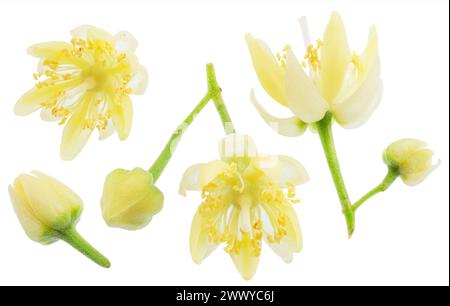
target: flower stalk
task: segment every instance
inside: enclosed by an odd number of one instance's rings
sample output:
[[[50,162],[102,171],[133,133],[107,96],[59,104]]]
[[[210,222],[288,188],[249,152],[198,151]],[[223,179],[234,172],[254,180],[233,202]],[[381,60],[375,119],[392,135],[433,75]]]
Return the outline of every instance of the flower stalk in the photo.
[[[162,151],[149,170],[153,177],[153,184],[157,181],[172,157],[179,142],[187,129],[198,115],[212,99],[222,122],[222,124],[226,134],[231,134],[236,132],[221,93],[222,90],[218,84],[213,64],[210,63],[206,65],[207,81],[207,92],[197,105],[172,134]]]
[[[355,229],[355,216],[351,201],[349,197],[341,171],[334,143],[332,131],[332,121],[333,117],[331,113],[327,113],[323,119],[316,123],[317,130],[320,138],[330,171],[342,207],[342,211],[346,220],[348,233],[348,237],[351,238]]]
[[[102,267],[109,268],[111,265],[110,261],[98,251],[91,245],[76,231],[75,227],[68,227],[70,228],[63,230],[65,231],[54,233],[58,238],[64,241],[69,244],[78,251],[85,256]]]
[[[378,193],[386,191],[398,177],[399,175],[398,169],[392,167],[388,167],[388,172],[382,182],[363,196],[357,201],[353,204],[352,208],[355,213],[359,207],[363,204],[369,199]]]

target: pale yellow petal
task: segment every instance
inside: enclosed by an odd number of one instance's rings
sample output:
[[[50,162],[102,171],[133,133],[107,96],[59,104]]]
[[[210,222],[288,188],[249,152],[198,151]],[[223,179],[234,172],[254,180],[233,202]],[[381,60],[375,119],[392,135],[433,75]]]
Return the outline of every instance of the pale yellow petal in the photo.
[[[105,129],[100,129],[99,132],[99,140],[104,140],[108,138],[113,135],[116,130],[115,131],[114,125],[111,118],[110,120],[109,118],[107,125]]]
[[[148,84],[148,73],[146,69],[146,68],[141,65],[139,65],[134,73],[133,77],[132,78],[128,84],[128,87],[132,89],[132,94],[139,95],[140,95],[144,94]]]
[[[179,192],[181,195],[186,196],[186,191],[200,190],[209,183],[213,180],[221,173],[228,168],[228,164],[220,160],[215,160],[208,163],[196,164],[188,168],[183,175],[180,183]]]
[[[240,242],[238,255],[232,252],[230,255],[237,269],[241,275],[245,280],[250,280],[254,275],[258,266],[259,262],[260,256],[255,254],[253,245],[252,240],[249,234],[244,232]]]
[[[394,162],[398,165],[403,163],[405,161],[415,152],[422,149],[426,148],[427,144],[423,141],[411,138],[405,138],[396,141],[389,145],[385,152],[385,156],[389,158],[392,162]]]
[[[259,80],[262,86],[269,95],[275,100],[281,104],[286,106],[286,94],[284,82],[284,73],[283,69],[279,64],[266,44],[261,40],[256,40],[249,32],[244,36],[251,56],[253,65]]]
[[[137,41],[132,34],[126,31],[121,31],[114,36],[115,47],[117,51],[126,53],[130,52],[130,53],[135,51],[138,45]]]
[[[184,173],[181,180],[179,188],[179,194],[185,196],[186,196],[186,191],[190,191],[199,190],[201,189],[199,178],[202,167],[206,164],[196,164],[191,166],[184,172]]]
[[[54,194],[60,198],[58,202],[59,205],[63,205],[66,207],[66,211],[68,210],[72,212],[72,222],[76,222],[81,213],[83,209],[83,202],[81,198],[71,189],[66,185],[54,178],[39,171],[32,171],[31,173],[50,189]]]
[[[48,103],[55,99],[61,91],[79,84],[81,80],[72,80],[55,85],[41,88],[34,87],[22,96],[16,103],[14,107],[14,112],[16,115],[23,116],[30,114],[37,110],[41,108],[44,103]]]
[[[279,185],[285,187],[302,184],[308,181],[309,177],[303,165],[295,159],[288,156],[280,155],[260,155],[253,160],[257,165],[257,168],[263,170],[266,175],[273,181]]]
[[[288,51],[287,55],[286,72],[286,87],[288,106],[291,110],[298,118],[307,123],[310,123],[318,121],[323,118],[323,117],[329,108],[327,101],[322,97],[319,91],[311,79],[308,77],[295,56],[292,51]]]
[[[286,263],[290,263],[293,258],[293,254],[301,251],[303,247],[303,242],[301,230],[295,210],[289,205],[286,205],[283,210],[286,215],[286,222],[285,227],[287,235],[283,237],[281,241],[277,243],[278,242],[270,243],[266,238],[266,242],[276,254],[280,256]]]
[[[70,43],[58,41],[53,41],[51,42],[47,42],[35,44],[29,47],[27,51],[29,54],[35,57],[45,59],[56,59],[62,56],[61,51],[65,49],[70,50],[72,50],[72,46]]]
[[[358,127],[367,121],[378,106],[381,100],[383,88],[382,81],[380,78],[380,64],[378,59],[372,66],[365,78],[353,94],[344,100],[333,105],[332,110],[334,117],[339,124],[345,128],[354,128]]]
[[[197,211],[193,219],[191,227],[190,238],[190,250],[191,256],[193,260],[196,264],[200,264],[210,253],[216,249],[218,245],[213,243],[210,243],[208,239],[208,232],[205,228],[205,222],[200,212]]]
[[[70,118],[64,128],[61,145],[60,152],[61,158],[64,160],[73,160],[80,152],[83,148],[87,142],[93,130],[90,127],[86,126],[86,118],[88,110],[92,101],[84,97],[80,99],[79,104]]]
[[[302,135],[306,130],[307,124],[296,117],[282,118],[276,117],[270,114],[257,100],[253,90],[252,90],[250,95],[250,99],[252,103],[263,119],[272,129],[281,135],[288,137],[294,137]]]
[[[440,161],[426,170],[418,173],[414,173],[402,175],[401,176],[402,179],[405,184],[410,186],[414,186],[419,184],[425,180],[440,164]]]
[[[50,228],[61,229],[65,229],[65,227],[71,224],[71,215],[67,213],[68,206],[66,204],[66,200],[58,194],[54,192],[53,188],[50,188],[46,182],[34,176],[23,174],[18,179],[23,187],[23,192],[34,215],[46,226]]]
[[[413,152],[409,154],[408,158],[401,163],[400,164],[400,171],[401,175],[405,175],[418,173],[422,173],[426,171],[431,168],[432,164],[433,151],[424,147],[423,149],[418,149]]]
[[[74,29],[70,32],[72,36],[72,37],[77,38],[91,40],[98,40],[105,41],[113,45],[114,41],[114,39],[112,35],[106,31],[102,29],[93,26],[87,25],[83,25]]]
[[[336,12],[333,12],[324,34],[323,45],[321,49],[320,60],[320,87],[322,94],[327,101],[331,103],[340,90],[346,74],[346,72],[351,61],[351,53],[347,42],[347,38],[345,28],[341,18]]]
[[[133,111],[133,107],[132,102],[129,96],[125,96],[117,102],[112,102],[112,118],[114,126],[118,133],[119,137],[122,141],[127,139],[131,131],[132,123]]]
[[[15,187],[9,186],[9,193],[12,204],[16,214],[27,236],[32,240],[36,242],[45,243],[49,243],[52,241],[43,241],[45,234],[48,229],[45,225],[38,220],[26,202],[24,202],[22,198],[15,189]]]
[[[200,172],[198,178],[198,180],[200,188],[202,188],[208,184],[213,180],[226,169],[228,168],[228,164],[221,160],[215,160],[205,164],[202,168],[201,166]]]
[[[378,55],[378,37],[377,32],[375,26],[373,26],[370,28],[368,40],[366,48],[361,56],[360,60],[361,62],[362,68],[364,71],[368,71],[371,67],[377,60],[379,56]]]

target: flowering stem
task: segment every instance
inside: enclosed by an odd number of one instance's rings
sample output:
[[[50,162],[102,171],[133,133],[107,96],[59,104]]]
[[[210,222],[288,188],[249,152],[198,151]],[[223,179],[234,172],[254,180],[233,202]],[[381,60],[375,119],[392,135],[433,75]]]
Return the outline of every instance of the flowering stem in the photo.
[[[213,64],[206,64],[208,90],[207,92],[197,105],[172,134],[169,140],[158,157],[148,171],[153,175],[153,184],[157,181],[172,157],[175,150],[184,133],[197,116],[204,108],[210,100],[213,100],[222,122],[224,129],[227,134],[235,132],[230,116],[221,95],[221,89],[217,82]]]
[[[58,232],[58,237],[69,244],[81,253],[99,265],[105,268],[109,268],[111,265],[108,259],[104,256],[92,246],[78,233],[74,227],[71,227],[66,230],[62,232]]]
[[[351,202],[341,173],[339,162],[337,156],[332,133],[332,113],[327,113],[323,119],[316,124],[318,132],[331,174],[337,192],[341,203],[343,213],[346,219],[349,239],[352,236],[355,228],[355,217]]]
[[[369,199],[375,195],[381,192],[383,192],[387,190],[397,178],[399,175],[398,170],[394,168],[390,167],[389,166],[388,171],[388,172],[382,182],[377,186],[371,190],[362,197],[356,202],[353,204],[352,208],[354,212],[363,204]]]
[[[189,126],[194,120],[195,118],[208,103],[211,98],[209,91],[200,101],[196,106],[191,112],[177,128],[172,134],[169,140],[163,149],[159,156],[155,161],[149,170],[153,177],[153,184],[157,181],[170,160],[174,153],[176,148],[184,133]]]

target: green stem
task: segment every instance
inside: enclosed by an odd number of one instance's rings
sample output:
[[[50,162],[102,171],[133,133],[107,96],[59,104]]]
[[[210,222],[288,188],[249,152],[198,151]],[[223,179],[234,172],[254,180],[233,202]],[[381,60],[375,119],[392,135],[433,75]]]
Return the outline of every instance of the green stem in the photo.
[[[109,268],[111,265],[108,259],[104,256],[92,246],[78,233],[74,227],[72,227],[62,232],[58,233],[59,238],[69,244],[81,253],[99,265],[105,268]]]
[[[196,106],[191,112],[177,128],[172,134],[169,140],[149,170],[153,177],[153,184],[157,181],[173,155],[176,148],[184,133],[189,126],[194,120],[195,118],[208,103],[212,97],[208,92],[200,101]]]
[[[158,157],[148,171],[153,175],[153,184],[157,181],[169,162],[180,140],[189,126],[208,103],[211,99],[213,100],[222,122],[226,134],[235,133],[234,127],[225,104],[222,98],[221,89],[218,84],[213,64],[206,64],[208,91],[202,99],[172,134],[169,140]]]
[[[349,239],[353,235],[355,227],[355,216],[349,196],[345,186],[336,152],[332,131],[332,113],[327,113],[323,119],[316,124],[318,132],[327,161],[334,184],[342,207],[342,211],[345,217],[347,225],[348,235]]]
[[[397,178],[399,174],[397,169],[389,167],[388,172],[382,182],[363,196],[356,202],[354,204],[352,208],[354,212],[363,204],[369,199],[375,195],[381,192],[383,192],[387,190]]]
[[[222,96],[222,91],[220,87],[217,82],[216,75],[214,70],[214,66],[211,64],[207,64],[208,86],[208,91],[211,95],[213,101],[222,122],[224,130],[226,134],[231,134],[235,133],[235,129],[228,111]]]

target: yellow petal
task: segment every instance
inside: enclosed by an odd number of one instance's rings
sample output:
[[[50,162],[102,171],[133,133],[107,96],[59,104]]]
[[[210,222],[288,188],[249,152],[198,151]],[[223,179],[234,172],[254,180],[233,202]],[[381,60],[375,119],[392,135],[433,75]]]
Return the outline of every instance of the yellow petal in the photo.
[[[136,69],[132,78],[128,84],[128,87],[132,89],[132,94],[139,95],[140,95],[144,94],[148,84],[148,73],[146,69],[146,68],[141,65],[138,65]]]
[[[62,160],[73,160],[80,152],[87,142],[92,132],[91,128],[86,126],[86,116],[92,102],[89,97],[91,96],[81,97],[74,112],[67,123],[64,128],[61,145],[60,153]]]
[[[429,167],[429,168],[424,171],[416,173],[401,175],[401,177],[403,181],[406,185],[413,186],[417,185],[425,180],[428,176],[430,174],[440,165],[440,161],[434,165]]]
[[[258,168],[263,170],[266,175],[273,181],[279,185],[283,187],[302,184],[308,181],[309,177],[303,165],[295,159],[288,156],[280,155],[259,155],[254,161],[257,165]]]
[[[52,42],[47,42],[35,44],[29,47],[27,51],[29,54],[35,57],[45,59],[50,59],[54,60],[62,56],[61,51],[65,49],[70,50],[72,50],[72,45],[66,42],[54,41]]]
[[[81,80],[72,80],[52,86],[44,87],[40,88],[34,87],[26,93],[19,99],[15,105],[14,110],[15,114],[20,116],[24,116],[32,113],[37,110],[41,108],[43,103],[51,102],[55,98],[56,98],[61,91],[79,84]]]
[[[295,210],[289,205],[284,206],[284,212],[286,215],[286,223],[285,227],[287,235],[283,237],[279,243],[271,243],[266,240],[268,244],[277,255],[278,255],[287,263],[291,262],[293,258],[293,253],[300,252],[303,247],[303,242],[301,230]]]
[[[115,47],[117,51],[126,53],[130,52],[131,53],[135,51],[138,45],[137,41],[132,34],[126,31],[121,31],[114,36]]]
[[[286,87],[288,106],[295,115],[303,121],[307,123],[316,122],[323,118],[329,107],[328,103],[324,99],[315,85],[309,77],[308,77],[295,56],[292,51],[288,51],[287,55],[286,74]]]
[[[12,204],[16,214],[26,234],[31,240],[45,244],[50,243],[55,241],[54,239],[48,240],[44,239],[45,235],[49,228],[37,219],[33,212],[15,189],[16,187],[9,186],[9,192]]]
[[[74,29],[70,32],[72,36],[72,37],[90,40],[98,40],[105,41],[113,45],[114,41],[114,39],[112,35],[106,31],[96,27],[88,25],[83,25]]]
[[[415,152],[422,149],[426,148],[427,144],[423,141],[411,138],[405,138],[396,141],[389,145],[384,154],[387,159],[398,166],[403,163]]]
[[[361,64],[364,71],[368,71],[378,58],[378,37],[377,32],[375,26],[372,26],[369,32],[369,35],[367,44],[366,48],[360,58]]]
[[[413,174],[418,173],[422,173],[426,171],[431,168],[432,164],[433,151],[425,148],[421,149],[415,151],[410,154],[407,159],[400,164],[400,173],[403,175]]]
[[[179,191],[180,195],[186,196],[186,191],[200,190],[214,179],[221,173],[228,168],[228,164],[220,160],[216,160],[205,164],[197,164],[192,166],[187,169],[183,175],[182,179],[180,183]]]
[[[208,233],[205,229],[204,219],[199,211],[197,211],[193,219],[191,227],[190,238],[190,250],[191,256],[193,260],[196,264],[200,264],[210,253],[216,249],[218,245],[209,242],[208,237]]]
[[[231,257],[235,265],[242,277],[246,280],[250,280],[254,275],[258,266],[260,257],[254,254],[254,248],[249,233],[243,232],[238,254],[231,253]]]
[[[262,40],[256,40],[249,32],[244,36],[251,56],[253,65],[259,80],[266,92],[275,100],[281,104],[286,106],[286,95],[284,81],[284,71],[277,61],[268,47]]]
[[[307,127],[307,124],[296,117],[283,118],[279,118],[272,115],[258,102],[255,95],[253,89],[250,95],[250,99],[252,103],[259,113],[265,122],[275,131],[281,135],[288,137],[294,137],[302,135],[305,131]]]
[[[345,128],[354,128],[358,127],[367,121],[378,106],[381,100],[383,88],[382,81],[380,78],[380,64],[378,59],[371,67],[369,72],[354,93],[347,98],[343,102],[338,102],[332,106],[332,111],[337,122]]]
[[[344,25],[340,16],[335,12],[333,12],[324,34],[323,44],[320,56],[320,86],[322,94],[328,102],[332,102],[341,88],[347,69],[351,61],[351,53],[348,44]]]
[[[121,169],[117,169],[110,173],[106,178],[101,203],[103,217],[107,224],[112,227],[117,227],[129,230],[136,230],[144,227],[149,224],[153,216],[161,211],[163,207],[164,198],[163,194],[153,183],[152,175],[145,170],[140,168],[136,168],[131,171]]]
[[[130,97],[126,95],[120,101],[116,102],[112,102],[112,118],[114,126],[118,133],[119,137],[122,141],[127,139],[130,133],[132,125],[133,110],[133,106]]]
[[[23,188],[23,195],[34,214],[43,224],[50,228],[62,230],[73,224],[78,218],[81,213],[82,207],[82,200],[72,191],[66,186],[52,178],[45,176],[38,172],[33,175],[35,176],[24,174],[17,179]]]

